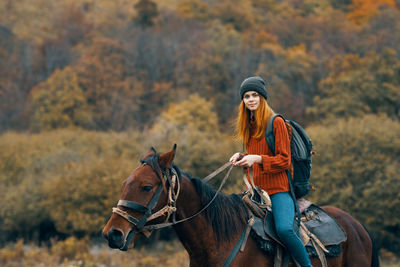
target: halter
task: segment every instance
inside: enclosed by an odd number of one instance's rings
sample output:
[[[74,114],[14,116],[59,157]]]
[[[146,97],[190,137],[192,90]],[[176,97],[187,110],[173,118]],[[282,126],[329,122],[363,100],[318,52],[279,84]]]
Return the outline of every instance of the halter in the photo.
[[[146,207],[139,203],[127,200],[119,200],[118,205],[144,214],[140,219],[134,218],[125,211],[118,208],[119,207],[115,207],[111,210],[125,219],[134,226],[133,227],[128,234],[120,250],[126,251],[133,238],[135,233],[142,233],[146,236],[149,236],[153,230],[159,229],[187,221],[195,217],[208,208],[218,195],[229,176],[233,166],[230,162],[228,162],[202,180],[204,181],[208,181],[227,168],[230,167],[214,196],[207,205],[204,206],[200,211],[189,217],[176,221],[175,217],[176,213],[176,202],[178,198],[180,190],[180,181],[181,177],[179,169],[174,167],[167,169],[165,173],[163,173],[158,163],[158,154],[141,161],[143,165],[148,165],[153,168],[153,169],[162,182],[162,183],[157,189],[153,197]],[[153,214],[151,213],[158,202],[162,191],[162,184],[166,184],[167,180],[169,183],[167,205],[163,208]],[[167,217],[164,223],[148,225],[145,225],[147,222],[162,216],[167,213]],[[168,222],[168,221],[172,213],[172,222]]]
[[[176,204],[179,194],[180,188],[180,184],[177,170],[173,167],[168,169],[163,173],[158,163],[158,156],[156,155],[141,161],[143,166],[148,165],[153,168],[153,169],[162,182],[158,187],[155,193],[147,206],[141,204],[130,200],[119,200],[117,206],[112,208],[112,212],[118,214],[132,224],[133,228],[129,233],[123,245],[120,249],[126,251],[133,238],[135,233],[142,233],[148,236],[151,234],[151,230],[145,229],[145,225],[147,222],[167,214],[166,223],[173,214],[173,222],[175,222]],[[169,182],[167,204],[160,210],[154,213],[151,212],[154,209],[158,202],[162,192],[163,186],[167,182]],[[144,214],[141,218],[137,219],[130,215],[125,211],[118,208],[120,206],[130,210]],[[162,176],[159,174],[162,173]]]

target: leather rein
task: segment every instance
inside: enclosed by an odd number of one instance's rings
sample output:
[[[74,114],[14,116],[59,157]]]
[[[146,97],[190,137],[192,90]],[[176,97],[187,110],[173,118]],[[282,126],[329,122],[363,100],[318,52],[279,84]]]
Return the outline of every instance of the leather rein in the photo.
[[[126,251],[133,239],[135,233],[141,233],[148,237],[153,230],[171,226],[187,221],[195,217],[207,209],[216,198],[229,176],[233,166],[229,161],[218,169],[203,179],[205,183],[230,166],[230,167],[215,194],[208,204],[192,216],[176,221],[176,202],[179,196],[180,190],[180,173],[174,166],[163,172],[158,163],[158,156],[156,155],[141,161],[143,166],[147,165],[151,167],[157,175],[161,182],[152,198],[146,206],[136,202],[128,200],[119,200],[117,206],[112,208],[112,212],[124,218],[133,226],[120,249]],[[152,211],[158,203],[163,188],[168,183],[168,193],[167,204],[161,209],[154,213]],[[167,214],[166,219],[164,223],[146,225],[146,223],[164,215]],[[141,218],[136,218],[132,216],[127,212],[119,208],[120,207],[144,214]],[[172,222],[169,221],[172,214]]]

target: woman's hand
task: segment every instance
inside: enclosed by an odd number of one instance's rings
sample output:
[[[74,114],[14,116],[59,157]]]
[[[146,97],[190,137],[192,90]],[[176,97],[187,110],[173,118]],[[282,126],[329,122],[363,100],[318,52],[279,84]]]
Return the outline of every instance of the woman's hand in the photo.
[[[242,153],[238,152],[236,153],[231,157],[229,161],[233,164],[234,164],[235,166],[237,161],[242,159],[244,155]]]
[[[240,160],[235,162],[234,165],[236,166],[247,167],[251,167],[254,163],[258,163],[261,164],[262,162],[262,157],[259,155],[246,155]]]

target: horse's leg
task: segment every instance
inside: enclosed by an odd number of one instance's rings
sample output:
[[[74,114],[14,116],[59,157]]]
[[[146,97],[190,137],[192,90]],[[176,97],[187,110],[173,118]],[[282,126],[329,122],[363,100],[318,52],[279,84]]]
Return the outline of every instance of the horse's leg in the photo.
[[[372,252],[372,242],[367,232],[361,224],[354,218],[349,214],[340,209],[330,206],[324,206],[323,209],[333,217],[337,220],[347,234],[347,240],[343,243],[342,252],[338,258],[330,259],[328,261],[329,266],[337,266],[356,267],[363,266],[367,267],[371,266]]]

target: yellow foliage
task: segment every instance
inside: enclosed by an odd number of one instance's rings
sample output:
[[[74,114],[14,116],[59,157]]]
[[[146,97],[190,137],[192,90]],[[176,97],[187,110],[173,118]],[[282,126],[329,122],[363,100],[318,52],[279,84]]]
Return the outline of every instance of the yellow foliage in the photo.
[[[176,125],[181,129],[185,128],[194,129],[201,131],[208,132],[213,132],[218,128],[217,117],[213,110],[213,104],[196,94],[190,95],[188,99],[177,104],[174,103],[170,105],[167,111],[162,113],[161,118]],[[153,127],[157,127],[157,123],[156,125]]]
[[[165,151],[170,149],[175,142],[178,146],[176,161],[180,167],[187,171],[191,171],[195,175],[200,176],[205,176],[227,161],[234,152],[239,149],[238,144],[234,144],[231,136],[224,134],[220,132],[217,118],[217,114],[213,110],[213,106],[211,102],[206,100],[195,94],[189,96],[187,100],[176,103],[170,105],[167,111],[163,112],[149,133],[149,139],[158,144],[162,144],[160,149]]]
[[[91,115],[88,108],[86,99],[81,88],[79,87],[78,78],[75,72],[73,72],[71,67],[67,67],[63,70],[56,70],[51,77],[46,80],[35,87],[32,92],[32,128],[35,130],[52,130],[50,129],[78,126],[88,126],[91,122]]]
[[[400,217],[392,214],[400,214],[400,180],[399,175],[400,163],[398,155],[400,148],[400,122],[389,118],[385,115],[365,115],[361,117],[355,117],[344,119],[337,119],[324,126],[307,127],[307,131],[313,141],[314,148],[317,153],[313,159],[313,168],[310,182],[315,183],[316,189],[309,197],[316,202],[322,205],[333,205],[342,208],[364,223],[372,232],[377,233],[375,237],[379,244],[385,244],[385,247],[392,247],[400,241],[400,237],[396,232],[389,230],[392,226],[400,224]]]
[[[57,2],[46,0],[23,0],[19,1],[0,1],[0,19],[0,24],[9,26],[20,39],[31,40],[37,44],[41,44],[44,40],[55,39],[56,37],[56,33],[51,31],[51,21],[53,18],[54,11],[57,10]]]
[[[0,138],[0,190],[2,197],[0,201],[0,215],[2,219],[0,226],[2,230],[26,233],[37,230],[42,220],[51,220],[60,232],[69,234],[83,231],[88,234],[97,233],[109,215],[111,207],[119,196],[120,184],[139,163],[138,158],[146,150],[139,140],[139,136],[136,132],[126,133],[100,133],[85,131],[60,130],[39,134],[21,134],[11,133],[3,134]]]
[[[264,44],[274,44],[279,45],[277,36],[263,30],[262,30],[258,32],[255,37],[255,43],[256,47],[260,47]]]
[[[249,9],[243,1],[223,1],[217,3],[214,7],[214,13],[217,18],[224,24],[229,24],[233,26],[237,31],[243,31],[249,28],[253,25],[254,21],[253,17]]]
[[[64,12],[66,7],[75,6],[85,8],[85,14],[90,22],[96,26],[102,25],[105,28],[129,21],[135,13],[133,6],[132,1],[122,0],[65,0],[61,1],[43,0],[19,0],[18,2],[14,1],[0,1],[0,24],[9,27],[20,38],[26,40],[31,40],[36,44],[42,44],[47,40],[53,40],[57,38],[58,33],[54,28],[54,19]]]
[[[353,0],[351,5],[349,7],[350,11],[347,15],[347,17],[351,20],[356,23],[362,23],[367,21],[373,16],[379,12],[379,7],[383,5],[387,5],[393,7],[397,6],[394,0]]]
[[[185,1],[181,1],[178,5],[178,9],[177,9],[180,15],[184,17],[202,20],[208,19],[210,16],[209,6],[205,3],[197,0],[183,0]]]
[[[227,161],[230,155],[240,148],[229,137],[219,132],[215,114],[211,110],[213,105],[197,96],[191,96],[188,101],[170,108],[171,114],[165,114],[149,133],[127,132],[123,133],[86,131],[82,130],[60,130],[45,132],[38,134],[26,134],[8,133],[0,136],[0,192],[0,215],[1,219],[0,230],[8,232],[15,232],[22,236],[39,231],[39,225],[44,221],[51,221],[58,232],[70,235],[77,234],[97,235],[111,213],[111,209],[119,197],[121,183],[139,163],[138,159],[145,153],[150,146],[155,146],[161,153],[170,149],[174,142],[178,144],[176,163],[184,170],[199,176],[205,176]],[[190,127],[184,125],[190,120]]]
[[[25,254],[24,251],[24,244],[22,239],[19,239],[11,248],[7,248],[0,250],[0,263],[7,263],[5,262],[16,260],[20,258],[23,258]]]
[[[56,242],[51,248],[51,252],[59,256],[61,262],[66,260],[65,259],[71,260],[74,259],[80,259],[84,257],[89,251],[90,245],[89,247],[88,239],[84,239],[78,240],[78,239],[74,237],[70,237],[66,239],[67,240]]]

